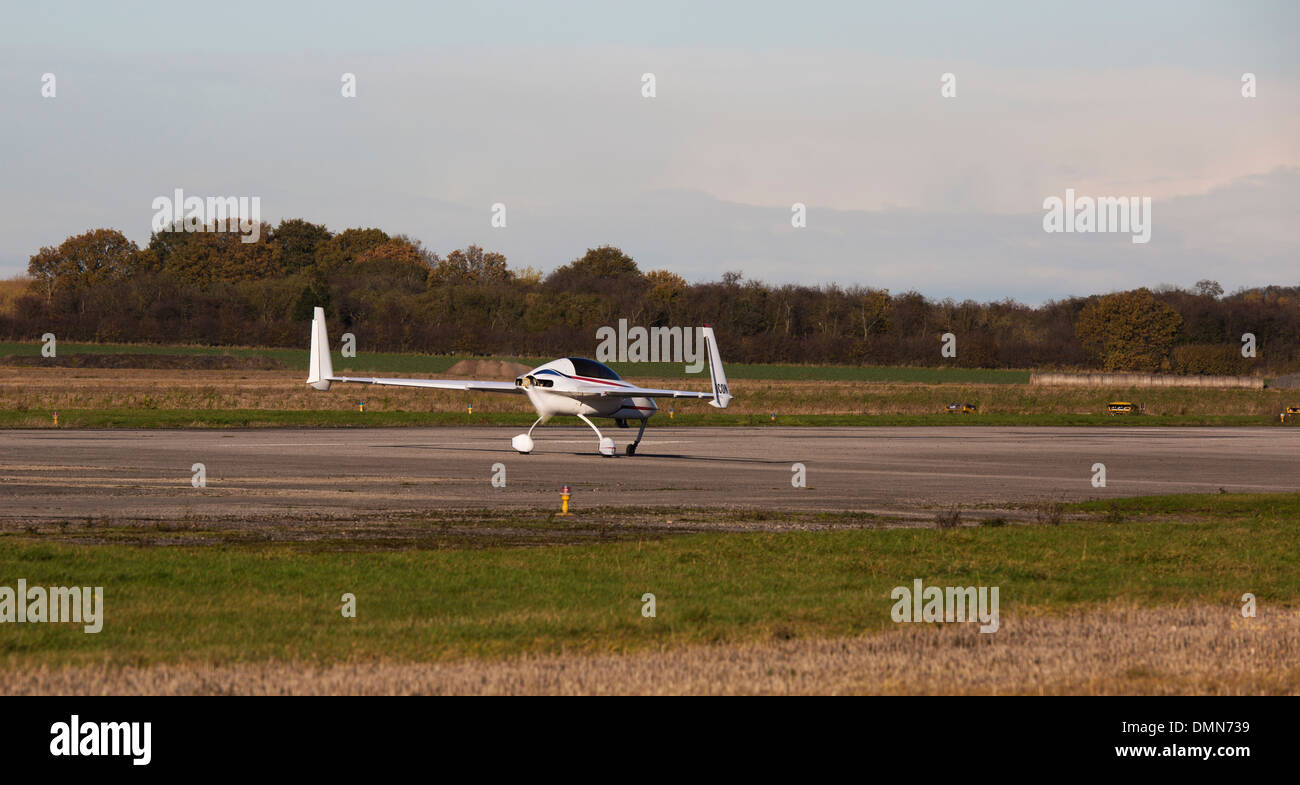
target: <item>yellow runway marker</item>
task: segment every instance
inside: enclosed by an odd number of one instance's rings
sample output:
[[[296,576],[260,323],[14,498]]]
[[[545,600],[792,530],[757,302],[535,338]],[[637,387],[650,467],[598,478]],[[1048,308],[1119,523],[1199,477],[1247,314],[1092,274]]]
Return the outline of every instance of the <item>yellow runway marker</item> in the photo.
[[[569,504],[571,496],[569,486],[566,485],[562,487],[562,509],[558,516],[568,516],[572,513],[569,512]]]

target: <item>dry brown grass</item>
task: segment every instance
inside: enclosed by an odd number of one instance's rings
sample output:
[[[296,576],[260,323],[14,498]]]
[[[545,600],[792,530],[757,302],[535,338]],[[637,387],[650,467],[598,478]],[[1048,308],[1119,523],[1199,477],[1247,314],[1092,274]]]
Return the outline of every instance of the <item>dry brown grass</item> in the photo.
[[[1043,524],[1059,525],[1062,523],[1064,506],[1059,502],[1040,502],[1033,506],[1036,523]]]
[[[0,407],[23,410],[132,408],[313,410],[350,409],[363,399],[369,411],[462,411],[472,402],[476,412],[532,412],[524,397],[393,387],[339,386],[325,394],[307,388],[302,371],[232,371],[92,369],[25,369],[0,367]],[[1117,391],[1013,385],[939,385],[829,381],[737,380],[731,385],[736,396],[727,412],[739,414],[928,414],[940,412],[950,400],[977,401],[983,414],[1098,414]],[[1297,400],[1294,390],[1206,390],[1162,389],[1130,394],[1145,402],[1149,414],[1192,415],[1272,415]],[[635,382],[649,386],[707,390],[708,380],[634,378]],[[674,405],[680,412],[703,411],[696,403],[661,403],[664,410]]]
[[[945,510],[942,510],[936,514],[935,521],[939,529],[954,529],[961,525],[961,515],[960,508],[953,507]]]
[[[1242,619],[1233,607],[1198,606],[1150,608],[1110,607],[1057,616],[1004,617],[998,633],[980,635],[973,624],[925,625],[900,624],[896,630],[860,638],[821,640],[777,640],[757,644],[701,646],[629,655],[564,655],[523,657],[498,661],[471,660],[441,664],[377,662],[327,666],[272,662],[214,667],[202,664],[144,667],[83,666],[57,669],[22,667],[0,671],[0,694],[660,694],[1300,694],[1300,623],[1295,614],[1264,608],[1256,619]]]

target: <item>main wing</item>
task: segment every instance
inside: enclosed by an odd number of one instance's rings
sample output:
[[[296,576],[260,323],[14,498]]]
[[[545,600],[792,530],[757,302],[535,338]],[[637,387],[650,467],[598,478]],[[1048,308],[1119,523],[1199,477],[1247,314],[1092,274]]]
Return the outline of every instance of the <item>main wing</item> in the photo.
[[[480,381],[474,380],[442,380],[399,378],[345,377],[333,375],[332,362],[329,351],[324,312],[322,308],[316,307],[313,315],[308,384],[320,390],[328,390],[332,383],[358,383],[456,390],[511,393],[519,394],[525,392],[511,382]]]
[[[468,380],[443,380],[404,378],[337,377],[324,377],[325,381],[333,382],[374,384],[442,389],[513,393],[523,393],[524,391],[512,382],[503,382]]]
[[[600,387],[593,385],[584,385],[581,389],[568,394],[603,398],[610,397],[684,398],[705,399],[714,399],[713,392],[686,391],[667,389],[637,387],[633,386],[620,386],[616,388]]]

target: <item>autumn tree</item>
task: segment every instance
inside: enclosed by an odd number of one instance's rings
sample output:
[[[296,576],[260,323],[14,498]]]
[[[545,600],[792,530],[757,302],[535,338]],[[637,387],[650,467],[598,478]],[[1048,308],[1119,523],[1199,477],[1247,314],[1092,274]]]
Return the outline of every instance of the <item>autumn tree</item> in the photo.
[[[454,250],[444,258],[437,258],[429,274],[428,284],[435,287],[450,284],[477,284],[502,283],[510,281],[513,275],[507,266],[507,260],[503,254],[495,252],[486,252],[478,245],[471,245],[466,248]]]
[[[1203,279],[1196,282],[1195,287],[1195,293],[1203,297],[1217,298],[1222,296],[1224,292],[1223,287],[1216,281],[1207,279]]]
[[[873,334],[883,333],[889,331],[892,302],[888,290],[881,290],[869,289],[857,296],[858,314],[858,322],[861,326],[862,334],[864,339]]]
[[[634,260],[618,248],[609,245],[587,250],[584,255],[566,265],[557,268],[546,280],[547,284],[556,288],[573,291],[597,291],[603,288],[599,282],[606,281],[627,283],[633,281],[642,283],[642,275]]]
[[[293,309],[293,317],[295,321],[303,321],[310,320],[313,316],[314,308],[319,307],[323,308],[328,314],[331,310],[333,298],[329,287],[323,276],[318,271],[314,271],[311,275],[309,282],[302,287]]]
[[[351,263],[364,253],[392,239],[387,233],[375,228],[354,228],[343,231],[316,247],[316,265],[327,273],[338,271]]]
[[[646,274],[645,278],[649,285],[646,297],[647,303],[651,309],[651,320],[656,321],[672,321],[674,306],[680,303],[688,287],[686,280],[679,275],[667,270],[655,270]]]
[[[57,290],[85,289],[104,283],[121,279],[132,272],[140,257],[140,248],[115,229],[96,229],[69,238],[56,248],[43,248],[30,258],[28,272],[33,278],[33,286],[49,301]]]
[[[245,242],[250,237],[240,231],[237,226],[221,227],[213,221],[201,231],[161,231],[153,233],[147,250],[148,256],[142,258],[142,265],[171,274],[179,280],[207,286],[219,281],[230,282],[267,279],[281,276],[284,272],[281,247],[270,238],[272,227],[262,224],[254,242]]]
[[[60,271],[61,259],[56,248],[52,247],[42,247],[37,253],[30,257],[28,268],[28,273],[32,278],[32,289],[40,294],[48,304],[51,300],[60,283]]]
[[[303,219],[283,220],[271,233],[270,239],[280,247],[283,267],[289,272],[300,270],[314,264],[318,248],[330,240],[333,236],[324,225],[313,224]]]
[[[217,272],[227,281],[244,281],[267,280],[279,277],[286,272],[281,245],[271,240],[272,227],[262,223],[256,242],[246,242],[247,236],[235,231],[229,231],[217,234],[218,241],[224,252]]]
[[[1176,310],[1158,299],[1146,287],[1136,290],[1096,297],[1083,308],[1076,323],[1075,332],[1082,345],[1108,370],[1143,371],[1151,372],[1159,370],[1167,358],[1182,323],[1182,318]]]

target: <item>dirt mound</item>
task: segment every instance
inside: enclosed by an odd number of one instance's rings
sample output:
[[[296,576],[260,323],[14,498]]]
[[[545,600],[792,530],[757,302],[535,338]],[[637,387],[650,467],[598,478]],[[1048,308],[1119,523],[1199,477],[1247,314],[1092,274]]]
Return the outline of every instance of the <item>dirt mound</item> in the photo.
[[[452,376],[469,377],[486,380],[512,380],[529,371],[531,367],[518,363],[499,360],[475,359],[467,359],[458,362],[449,368],[445,374]]]
[[[37,355],[9,355],[0,360],[0,364],[11,366],[36,367],[130,369],[234,370],[280,370],[286,368],[284,363],[273,358],[257,355],[195,354],[119,354],[82,353],[72,355],[48,358]]]

